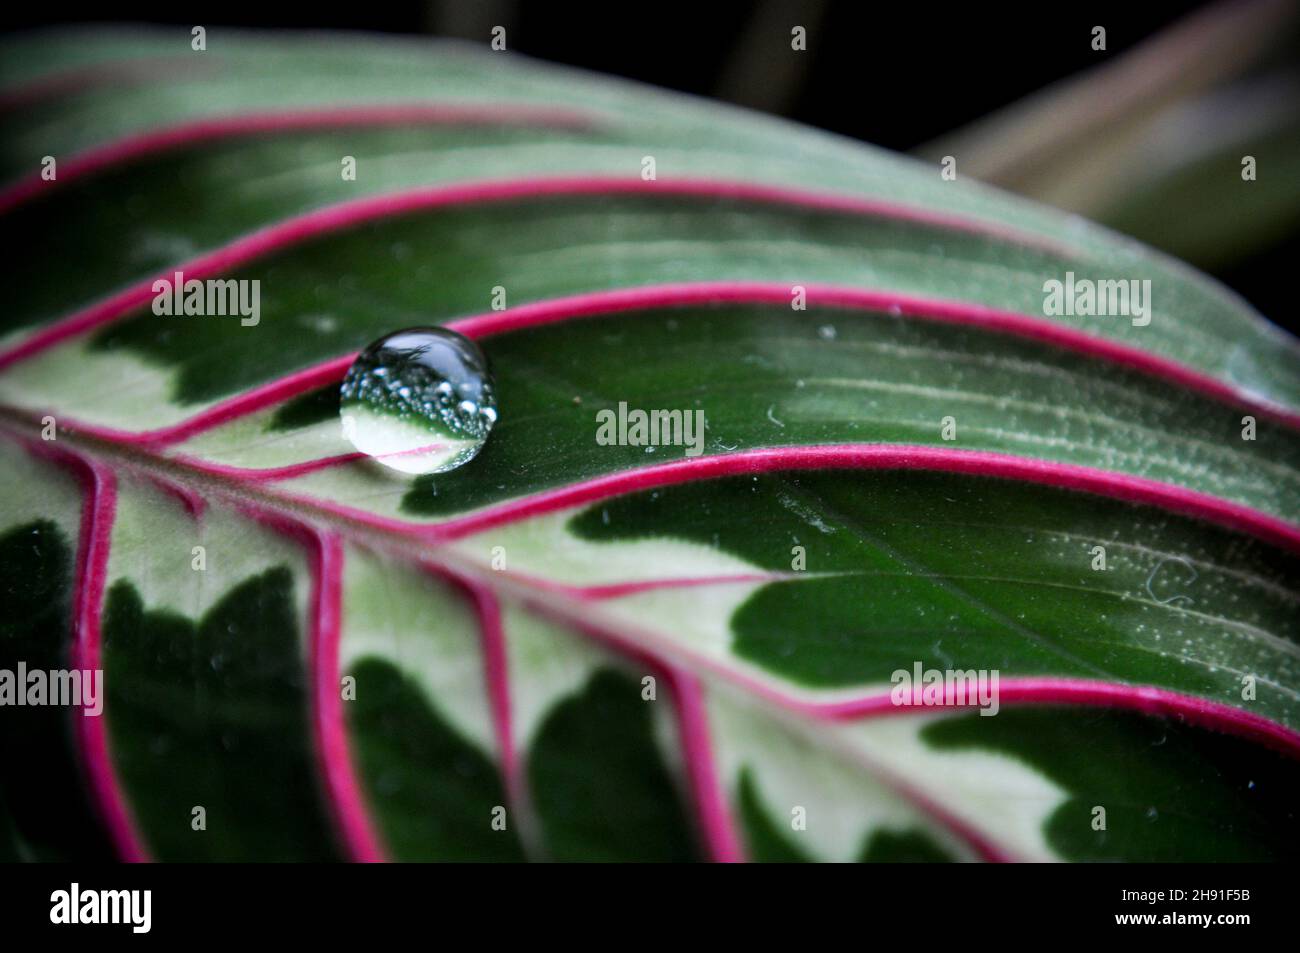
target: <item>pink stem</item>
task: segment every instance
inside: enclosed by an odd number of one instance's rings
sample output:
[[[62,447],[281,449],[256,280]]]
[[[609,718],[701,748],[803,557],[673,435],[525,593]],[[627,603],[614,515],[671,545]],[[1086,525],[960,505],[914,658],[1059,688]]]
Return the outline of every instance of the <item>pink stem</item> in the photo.
[[[222,425],[230,423],[328,384],[341,382],[356,355],[354,353],[302,369],[219,402],[176,424],[148,431],[136,432],[79,423],[67,425],[73,429],[124,445],[147,446],[163,446],[175,444]]]
[[[282,515],[245,504],[240,508],[249,516],[283,534],[296,539],[311,553],[312,593],[307,669],[310,673],[313,724],[318,764],[328,795],[328,800],[344,845],[353,860],[368,863],[386,861],[387,855],[368,808],[356,770],[343,711],[340,663],[341,610],[344,551],[338,536],[323,533]]]
[[[279,467],[263,468],[249,468],[211,462],[188,455],[176,455],[169,458],[198,472],[206,473],[250,484],[267,483],[296,478],[366,458],[366,454],[359,452],[351,452]]]
[[[381,839],[373,825],[355,769],[342,707],[339,655],[343,548],[336,535],[322,536],[316,552],[313,628],[310,667],[314,688],[316,735],[322,775],[330,792],[336,819],[352,858],[361,862],[383,862],[386,858]]]
[[[477,611],[487,690],[499,756],[508,799],[522,824],[531,803],[526,775],[515,744],[508,653],[499,604],[496,598],[484,585],[460,578],[459,584],[465,587],[471,595]]]
[[[197,522],[202,519],[207,507],[207,500],[195,490],[160,475],[151,475],[148,480],[161,491],[175,499],[185,510],[188,516]]]
[[[677,704],[677,713],[682,750],[702,832],[710,854],[715,861],[727,863],[742,862],[745,857],[726,794],[718,777],[716,760],[712,747],[706,706],[700,681],[683,671],[670,669],[669,679]]]
[[[1026,458],[997,452],[886,444],[846,444],[777,447],[675,460],[658,465],[603,475],[491,506],[468,515],[425,526],[386,520],[384,526],[438,540],[455,539],[496,527],[638,491],[715,478],[803,469],[888,469],[934,471],[1015,480],[1063,488],[1161,508],[1232,528],[1286,549],[1300,552],[1300,528],[1263,512],[1204,493],[1140,477],[1071,464]],[[330,508],[328,501],[315,501],[315,505]],[[370,517],[375,526],[381,518]]]
[[[989,838],[984,832],[956,814],[910,783],[894,777],[886,772],[876,771],[877,778],[881,783],[895,792],[923,814],[927,815],[968,846],[981,861],[992,863],[1020,863],[1020,859]]]
[[[590,585],[573,585],[534,575],[511,571],[509,576],[534,590],[556,593],[579,601],[594,602],[617,599],[658,590],[775,582],[793,578],[800,578],[805,574],[795,573],[759,572],[687,577],[672,577],[614,582]]]
[[[596,122],[591,114],[550,107],[411,103],[325,107],[249,113],[204,118],[131,136],[60,159],[57,179],[45,180],[38,171],[0,189],[0,215],[10,211],[54,189],[157,154],[217,140],[300,131],[425,125],[542,127],[552,129],[584,130],[594,128]]]
[[[268,226],[143,281],[37,331],[0,355],[0,369],[127,315],[153,300],[155,280],[171,279],[178,270],[189,279],[202,279],[234,270],[250,262],[308,240],[376,220],[433,209],[552,197],[644,195],[739,201],[790,206],[908,222],[1037,247],[1058,247],[1039,237],[974,220],[895,203],[813,191],[726,180],[685,178],[647,182],[635,177],[582,176],[485,181],[425,187],[358,199],[313,211]]]
[[[28,449],[74,471],[83,484],[84,494],[78,545],[74,611],[74,630],[70,656],[71,667],[84,672],[103,670],[101,618],[116,509],[116,480],[109,468],[48,444],[23,440]],[[136,863],[152,860],[117,774],[106,724],[108,705],[107,698],[99,715],[74,717],[74,735],[81,751],[84,769],[104,826],[122,861]]]
[[[1043,676],[999,679],[999,704],[1053,706],[1083,706],[1127,710],[1174,720],[1246,739],[1295,758],[1300,758],[1300,733],[1266,717],[1222,702],[1155,686],[1085,679]],[[895,704],[887,692],[839,701],[798,703],[805,712],[821,719],[855,721],[869,717],[904,715],[930,709]],[[957,707],[957,696],[945,687],[944,707]],[[978,707],[968,701],[966,708]]]

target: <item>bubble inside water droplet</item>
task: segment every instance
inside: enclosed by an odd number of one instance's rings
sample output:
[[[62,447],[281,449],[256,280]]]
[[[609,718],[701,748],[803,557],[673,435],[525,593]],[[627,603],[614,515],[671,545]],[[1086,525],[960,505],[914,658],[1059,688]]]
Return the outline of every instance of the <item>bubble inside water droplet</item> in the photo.
[[[414,328],[393,333],[368,346],[351,366],[341,386],[341,416],[344,436],[359,450],[387,467],[407,473],[422,474],[445,472],[464,465],[480,452],[497,418],[494,389],[484,354],[472,340],[443,328]]]

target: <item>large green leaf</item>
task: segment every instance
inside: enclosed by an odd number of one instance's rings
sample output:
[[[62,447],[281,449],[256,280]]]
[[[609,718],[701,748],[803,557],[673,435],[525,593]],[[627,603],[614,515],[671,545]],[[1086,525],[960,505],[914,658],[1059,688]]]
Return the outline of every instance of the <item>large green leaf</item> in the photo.
[[[46,707],[5,710],[4,753],[48,766],[0,781],[7,851],[15,856],[204,859],[688,860],[1259,859],[1294,855],[1300,726],[1300,371],[1296,343],[1211,279],[1103,229],[858,144],[702,102],[461,47],[209,32],[207,52],[191,51],[188,32],[62,32],[5,40],[0,71],[0,222],[15,249],[1,348],[0,669],[103,668],[104,714]],[[480,456],[451,473],[404,478],[353,452],[338,423],[338,384],[357,350],[393,329],[441,322],[477,339],[493,364],[501,418]],[[180,272],[261,282],[261,319],[153,314],[153,280]],[[1151,320],[1045,315],[1044,282],[1075,278],[1150,281]],[[896,671],[996,670],[998,710],[894,704]],[[620,408],[704,412],[700,446],[604,445],[597,414]]]

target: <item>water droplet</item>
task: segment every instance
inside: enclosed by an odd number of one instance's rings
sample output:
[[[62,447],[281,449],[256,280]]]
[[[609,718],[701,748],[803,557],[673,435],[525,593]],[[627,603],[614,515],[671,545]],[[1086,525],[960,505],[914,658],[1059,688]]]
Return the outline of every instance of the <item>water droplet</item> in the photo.
[[[443,328],[414,328],[393,333],[366,347],[349,370],[341,387],[341,416],[344,434],[358,450],[384,465],[406,473],[421,474],[445,472],[466,464],[482,449],[497,418],[494,389],[485,356],[472,340]]]

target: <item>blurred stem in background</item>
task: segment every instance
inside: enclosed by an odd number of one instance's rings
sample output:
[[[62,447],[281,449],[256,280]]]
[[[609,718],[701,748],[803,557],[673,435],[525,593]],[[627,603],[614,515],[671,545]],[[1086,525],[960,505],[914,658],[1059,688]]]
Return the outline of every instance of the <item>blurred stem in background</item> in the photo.
[[[959,172],[1102,222],[1202,267],[1221,271],[1294,233],[1300,224],[1300,70],[1296,66],[1300,39],[1300,5],[1292,0],[1252,0],[1217,4],[1181,20],[1131,50],[915,150],[918,155],[934,161],[945,155],[956,156]],[[1254,156],[1257,180],[1242,181],[1242,160]]]

